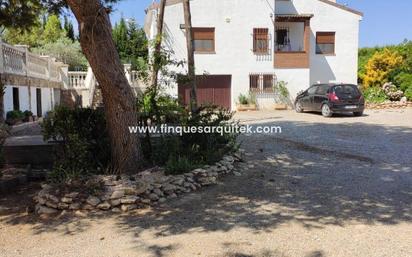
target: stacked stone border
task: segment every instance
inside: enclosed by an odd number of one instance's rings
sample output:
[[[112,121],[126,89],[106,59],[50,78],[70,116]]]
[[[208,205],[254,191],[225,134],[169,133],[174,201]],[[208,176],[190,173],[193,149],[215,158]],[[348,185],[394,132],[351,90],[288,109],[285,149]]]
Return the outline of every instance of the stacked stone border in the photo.
[[[196,169],[190,172],[179,175],[171,175],[167,176],[163,174],[156,176],[151,176],[147,173],[149,179],[145,178],[141,173],[131,176],[124,175],[120,176],[108,175],[99,175],[91,177],[84,185],[85,189],[91,185],[99,185],[99,189],[93,190],[81,190],[70,192],[65,191],[61,187],[48,184],[44,184],[41,191],[33,198],[36,203],[35,210],[37,214],[52,214],[64,211],[100,211],[127,212],[136,209],[154,205],[176,198],[181,195],[194,191],[206,186],[216,184],[219,178],[229,174],[240,175],[235,169],[235,164],[243,159],[240,151],[229,155],[224,156],[222,160],[218,162],[214,165]]]
[[[374,104],[372,103],[367,103],[366,106],[367,109],[398,109],[412,107],[412,102],[385,102],[383,103]]]

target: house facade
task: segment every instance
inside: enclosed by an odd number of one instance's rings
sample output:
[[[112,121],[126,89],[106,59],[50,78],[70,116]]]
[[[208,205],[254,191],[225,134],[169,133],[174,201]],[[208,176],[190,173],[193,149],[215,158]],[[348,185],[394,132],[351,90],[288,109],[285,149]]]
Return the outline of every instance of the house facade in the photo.
[[[191,6],[195,56],[196,73],[198,76],[198,97],[200,102],[216,103],[231,109],[235,109],[239,94],[247,95],[250,91],[256,93],[258,105],[262,108],[273,105],[276,100],[276,89],[274,85],[280,81],[286,82],[292,101],[298,92],[307,88],[312,84],[334,82],[357,84],[359,25],[363,14],[331,0],[191,0]],[[172,52],[174,60],[187,60],[183,5],[181,0],[168,0],[165,12],[163,46]],[[155,39],[156,33],[157,4],[153,4],[147,11],[145,29],[149,39]],[[188,101],[189,91],[186,85],[175,84],[167,92]],[[186,73],[187,67],[169,67],[177,72]]]
[[[67,73],[68,66],[55,60],[47,56],[41,56],[34,54],[29,51],[27,46],[14,46],[4,43],[0,38],[0,81],[3,88],[3,118],[6,118],[6,114],[11,111],[31,111],[36,117],[42,117],[56,105],[60,103],[61,92]]]

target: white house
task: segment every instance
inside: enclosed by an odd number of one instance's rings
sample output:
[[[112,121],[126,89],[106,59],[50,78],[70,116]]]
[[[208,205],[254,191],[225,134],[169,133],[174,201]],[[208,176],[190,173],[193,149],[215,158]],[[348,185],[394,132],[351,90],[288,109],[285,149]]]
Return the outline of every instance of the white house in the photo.
[[[27,46],[13,46],[5,43],[0,40],[0,81],[3,86],[4,94],[3,98],[4,118],[8,112],[15,110],[26,111],[30,111],[36,116],[41,117],[45,115],[48,111],[52,110],[55,105],[60,103],[61,90],[63,86],[63,81],[66,76],[68,66],[53,59],[47,56],[40,56],[29,52]]]
[[[258,92],[258,103],[262,107],[274,100],[273,86],[275,81],[286,81],[292,99],[297,93],[315,83],[339,82],[357,84],[359,23],[362,19],[362,13],[337,3],[333,0],[191,0],[191,6],[194,41],[196,72],[199,77],[198,93],[199,101],[216,103],[234,109],[239,95],[253,91]],[[187,60],[183,5],[181,0],[167,0],[164,22],[164,47],[172,51],[174,60]],[[145,29],[149,39],[154,39],[156,35],[156,19],[159,5],[154,4],[147,9]],[[187,102],[190,91],[183,85],[175,85],[168,92],[180,96]],[[186,73],[186,67],[170,67],[176,71]]]

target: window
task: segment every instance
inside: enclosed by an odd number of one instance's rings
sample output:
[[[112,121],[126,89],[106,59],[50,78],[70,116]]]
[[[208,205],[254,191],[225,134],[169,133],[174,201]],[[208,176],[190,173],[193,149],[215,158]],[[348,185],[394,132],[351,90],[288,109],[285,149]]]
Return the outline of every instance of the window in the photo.
[[[311,95],[315,94],[316,90],[317,92],[318,86],[312,86],[312,87],[308,89],[308,94]]]
[[[12,88],[13,100],[13,110],[20,110],[19,95],[19,88],[15,87]]]
[[[263,75],[263,87],[264,91],[271,91],[273,88],[274,82],[273,80],[274,76],[272,75]]]
[[[285,50],[285,47],[290,45],[289,32],[289,28],[285,27],[277,27],[276,30],[276,41],[277,51]]]
[[[250,90],[255,91],[257,91],[259,88],[259,75],[257,74],[252,74],[249,76],[250,82]]]
[[[327,94],[328,91],[330,87],[329,85],[320,85],[318,88],[317,92],[315,93],[319,95],[323,95]]]
[[[275,78],[274,74],[268,73],[255,73],[249,75],[249,79],[250,83],[249,87],[252,92],[273,92],[274,88],[274,85],[276,77]]]
[[[316,54],[334,54],[335,52],[335,32],[317,32],[316,35]]]
[[[266,28],[255,28],[253,31],[253,52],[259,54],[264,54],[268,53],[269,49],[269,30]]]
[[[193,28],[194,49],[195,53],[214,53],[215,51],[215,29],[213,28]]]

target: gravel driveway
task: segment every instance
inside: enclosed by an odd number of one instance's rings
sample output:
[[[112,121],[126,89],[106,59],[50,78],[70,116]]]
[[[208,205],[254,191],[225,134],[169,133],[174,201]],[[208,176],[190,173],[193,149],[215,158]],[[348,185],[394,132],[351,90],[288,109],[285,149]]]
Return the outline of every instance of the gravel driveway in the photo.
[[[45,221],[22,213],[18,215],[0,211],[0,256],[159,256],[189,257],[196,256],[264,257],[273,256],[279,257],[380,256],[412,257],[412,109],[398,111],[368,111],[364,117],[357,118],[344,116],[327,119],[315,114],[297,114],[293,112],[242,113],[235,116],[246,123],[255,124],[277,125],[282,127],[282,134],[270,135],[246,135],[241,137],[245,151],[248,169],[242,171],[243,175],[238,177],[227,177],[219,184],[188,195],[153,209],[142,210],[132,215],[121,215],[91,216],[86,218],[70,217]],[[4,197],[0,197],[0,205],[14,205]]]

